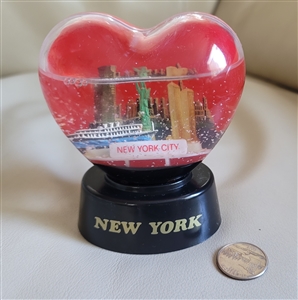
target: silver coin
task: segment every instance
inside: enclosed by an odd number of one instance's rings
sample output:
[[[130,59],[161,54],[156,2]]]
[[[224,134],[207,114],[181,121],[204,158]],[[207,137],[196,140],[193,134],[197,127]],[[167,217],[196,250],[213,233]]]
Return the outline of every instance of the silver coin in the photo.
[[[249,243],[239,242],[240,243],[229,244],[223,247],[218,251],[217,258],[217,263],[219,268],[223,273],[232,278],[240,280],[248,280],[256,278],[264,274],[267,268],[268,264],[268,259],[265,253],[261,249],[256,246]]]

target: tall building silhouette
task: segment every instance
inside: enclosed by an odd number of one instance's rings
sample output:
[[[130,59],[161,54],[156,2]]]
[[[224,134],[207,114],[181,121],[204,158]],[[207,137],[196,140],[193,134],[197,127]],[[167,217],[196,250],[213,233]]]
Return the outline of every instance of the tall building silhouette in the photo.
[[[138,115],[138,107],[137,102],[132,100],[133,99],[130,99],[127,104],[126,111],[126,116],[128,119],[137,117]]]
[[[196,130],[195,110],[194,101],[194,94],[193,90],[186,88],[181,89],[180,85],[178,85],[172,82],[168,84],[169,108],[171,121],[172,131],[172,139],[185,139],[190,142],[191,141],[197,141]]]
[[[114,84],[97,84],[95,87],[95,104],[94,102],[95,110],[95,122],[100,123],[114,122],[116,113],[115,109],[116,97],[116,90]],[[98,68],[99,76],[101,78],[116,78],[116,66],[102,66]]]
[[[210,111],[207,105],[207,98],[204,96],[203,95],[202,102],[203,103],[199,102],[200,101],[195,102],[195,115],[199,122],[200,121],[204,121],[208,120],[212,122],[213,122],[213,119]]]

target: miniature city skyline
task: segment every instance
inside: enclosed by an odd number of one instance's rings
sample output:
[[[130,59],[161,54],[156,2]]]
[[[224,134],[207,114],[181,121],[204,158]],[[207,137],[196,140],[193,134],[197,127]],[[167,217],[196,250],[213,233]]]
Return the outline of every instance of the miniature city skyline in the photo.
[[[208,107],[207,99],[204,95],[201,101],[194,98],[194,91],[184,86],[183,81],[177,78],[178,84],[172,81],[167,84],[167,97],[162,97],[158,98],[150,96],[150,89],[147,90],[149,96],[145,103],[148,116],[152,121],[155,119],[162,119],[167,121],[171,127],[171,135],[167,138],[176,139],[185,139],[189,142],[194,141],[198,141],[197,132],[197,123],[206,121],[213,123],[211,113]],[[115,84],[102,84],[95,87],[95,94],[94,98],[95,102],[95,123],[104,123],[118,121],[127,123],[129,120],[142,119],[144,112],[140,110],[140,96],[133,99],[129,97],[123,111],[123,104],[116,104],[116,88]],[[156,69],[152,70],[145,67],[128,72],[124,72],[124,76],[141,76],[140,71],[147,76],[161,76],[176,77],[195,74],[195,70],[180,67],[178,63],[177,66],[170,66],[165,69]],[[100,66],[98,70],[100,78],[115,78],[120,76],[120,72],[116,72],[116,66]],[[146,88],[146,82],[141,87],[136,85],[139,95],[141,90]],[[122,111],[126,112],[122,116]]]

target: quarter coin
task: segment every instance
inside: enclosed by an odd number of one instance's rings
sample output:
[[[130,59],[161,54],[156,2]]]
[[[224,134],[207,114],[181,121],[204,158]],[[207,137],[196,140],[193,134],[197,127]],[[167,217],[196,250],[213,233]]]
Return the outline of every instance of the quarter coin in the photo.
[[[239,242],[240,243],[229,244],[223,247],[218,251],[217,258],[217,263],[219,268],[223,273],[232,278],[240,280],[247,280],[254,279],[264,274],[267,268],[268,264],[268,259],[265,253],[261,249],[256,246],[249,243]]]

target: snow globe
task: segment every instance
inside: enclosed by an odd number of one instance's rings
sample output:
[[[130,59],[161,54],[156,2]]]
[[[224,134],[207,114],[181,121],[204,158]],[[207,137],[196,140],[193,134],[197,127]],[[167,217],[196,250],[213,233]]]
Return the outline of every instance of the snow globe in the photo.
[[[87,171],[82,180],[79,220],[79,229],[84,238],[97,246],[117,252],[137,254],[162,253],[186,248],[201,243],[214,234],[220,226],[221,219],[213,172],[202,162],[218,142],[230,123],[242,93],[245,79],[245,63],[241,44],[232,29],[217,17],[203,13],[184,13],[172,17],[153,28],[140,29],[109,15],[98,13],[84,13],[69,17],[54,27],[45,39],[40,52],[39,67],[40,84],[51,113],[63,132],[71,142],[94,166]]]

